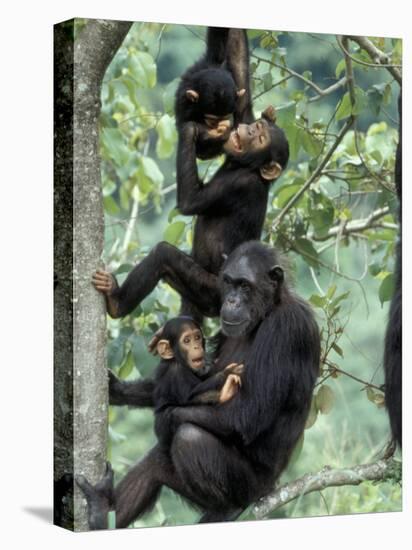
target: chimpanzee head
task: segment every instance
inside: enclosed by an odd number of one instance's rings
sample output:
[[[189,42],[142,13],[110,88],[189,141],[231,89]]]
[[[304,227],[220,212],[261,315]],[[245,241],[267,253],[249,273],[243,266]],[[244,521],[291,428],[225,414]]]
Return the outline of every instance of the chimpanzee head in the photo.
[[[185,79],[185,95],[187,100],[192,103],[192,111],[196,110],[198,114],[198,122],[204,121],[212,127],[215,125],[216,121],[229,118],[234,112],[237,99],[246,93],[244,89],[238,91],[231,73],[225,69],[215,68],[210,68],[195,72]]]
[[[198,374],[203,374],[208,370],[205,361],[205,350],[203,334],[198,324],[190,317],[180,316],[167,321],[162,330],[161,338],[157,344],[157,351],[159,355],[163,360],[171,361],[175,360],[178,364],[191,369]]]
[[[235,338],[242,337],[255,329],[281,299],[284,277],[283,269],[279,264],[278,254],[275,250],[264,245],[258,241],[249,241],[236,248],[225,261],[220,273],[220,283],[222,303],[220,314],[222,331],[227,336]]]
[[[230,159],[241,165],[246,166],[250,169],[254,169],[259,170],[261,177],[267,181],[272,181],[277,179],[285,168],[289,158],[289,145],[283,130],[278,127],[275,122],[276,120],[275,109],[270,105],[262,114],[262,118],[250,124],[240,124],[233,130],[224,146],[224,150]]]

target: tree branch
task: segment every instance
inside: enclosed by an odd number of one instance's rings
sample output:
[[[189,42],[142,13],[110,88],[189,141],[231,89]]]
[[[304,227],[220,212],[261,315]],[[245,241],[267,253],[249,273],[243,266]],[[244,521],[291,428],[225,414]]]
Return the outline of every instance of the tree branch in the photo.
[[[378,67],[386,68],[396,81],[401,85],[402,83],[402,76],[399,70],[398,71],[399,65],[394,65],[389,63],[389,57],[385,53],[380,50],[369,40],[365,37],[359,36],[347,36],[347,38],[357,43],[360,47],[366,51],[374,62],[373,66]],[[357,60],[352,57],[353,61],[360,62]]]
[[[318,86],[312,81],[308,79],[299,73],[293,70],[288,67],[268,59],[263,58],[255,54],[251,56],[259,61],[268,63],[270,65],[285,71],[290,75],[300,80],[310,87],[315,90],[318,95],[313,97],[309,99],[309,103],[310,102],[316,101],[321,98],[332,93],[341,87],[346,84],[346,77],[344,77],[329,87],[325,89],[323,89]]]
[[[340,131],[336,139],[321,162],[317,167],[310,177],[301,188],[288,202],[275,219],[272,225],[272,231],[275,231],[287,213],[296,203],[311,185],[321,174],[321,173],[329,161],[336,149],[351,126],[353,121],[353,117],[350,117]]]
[[[376,227],[375,222],[389,213],[389,207],[383,207],[372,212],[367,218],[354,220],[347,223],[342,227],[339,225],[331,228],[325,236],[318,237],[311,231],[307,236],[309,239],[317,241],[325,241],[332,237],[339,235],[342,236],[363,231],[370,228]]]
[[[261,519],[265,517],[270,513],[301,496],[314,492],[323,490],[329,487],[336,487],[350,485],[358,485],[364,481],[384,481],[393,476],[395,472],[399,469],[399,463],[392,458],[379,460],[375,463],[360,465],[344,469],[331,469],[328,465],[316,473],[308,474],[275,490],[273,493],[262,499],[254,506],[253,513],[257,519]]]

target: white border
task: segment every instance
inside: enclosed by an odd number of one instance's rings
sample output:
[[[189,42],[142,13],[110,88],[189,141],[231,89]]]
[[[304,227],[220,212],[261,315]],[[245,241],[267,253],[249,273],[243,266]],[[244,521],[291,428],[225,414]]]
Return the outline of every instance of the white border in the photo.
[[[404,513],[284,520],[220,525],[119,531],[108,533],[71,534],[55,527],[26,510],[52,508],[52,301],[52,24],[75,16],[132,20],[226,25],[301,31],[399,36],[404,37],[404,135],[411,138],[409,96],[411,47],[408,2],[372,0],[266,2],[262,0],[249,1],[252,13],[248,13],[246,1],[194,0],[190,2],[150,0],[142,1],[72,0],[64,2],[27,2],[15,0],[2,6],[1,40],[0,129],[2,158],[1,171],[1,240],[2,244],[1,299],[1,410],[0,495],[1,517],[0,540],[3,548],[19,548],[29,544],[44,548],[88,548],[96,544],[102,550],[121,544],[133,548],[162,547],[223,548],[226,544],[232,548],[269,547],[287,544],[289,548],[346,549],[351,542],[356,549],[404,548],[410,538],[411,499],[410,494],[411,467],[405,457]],[[408,217],[412,180],[407,161],[409,145],[404,139],[404,242],[411,242]],[[409,457],[410,439],[410,406],[405,416],[405,455]],[[411,393],[409,366],[405,360],[405,397]],[[409,257],[404,255],[405,281],[410,280]],[[410,346],[406,337],[404,357],[409,357]],[[410,295],[408,291],[405,297],[406,322]]]

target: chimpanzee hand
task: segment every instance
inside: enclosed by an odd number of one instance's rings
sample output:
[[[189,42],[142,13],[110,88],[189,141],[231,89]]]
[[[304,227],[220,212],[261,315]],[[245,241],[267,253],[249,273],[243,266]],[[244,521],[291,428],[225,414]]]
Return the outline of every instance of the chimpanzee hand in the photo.
[[[276,121],[276,112],[275,108],[271,105],[269,105],[262,113],[262,117],[267,119],[273,122],[274,124]]]
[[[113,292],[118,288],[118,284],[116,278],[110,273],[106,271],[102,270],[97,270],[92,276],[92,282],[96,289],[97,290],[105,295],[106,301],[107,310],[110,316],[114,318],[119,317],[118,304],[117,299],[113,296]]]
[[[92,282],[96,289],[97,290],[109,296],[118,286],[117,282],[114,276],[110,273],[104,270],[98,269],[92,276]]]
[[[220,403],[224,403],[229,400],[233,398],[237,393],[242,385],[240,376],[234,374],[230,374],[221,390],[219,400]]]
[[[243,374],[244,368],[244,364],[232,363],[227,366],[226,366],[224,370],[225,374],[231,375],[229,374],[239,375]]]
[[[76,482],[82,491],[86,499],[88,506],[88,521],[90,529],[94,530],[103,529],[107,529],[107,516],[110,510],[114,508],[115,503],[113,481],[113,471],[109,462],[106,463],[106,472],[103,478],[96,485],[92,485],[83,475],[79,475],[75,476]]]
[[[214,127],[209,127],[207,131],[207,137],[214,139],[228,139],[232,128],[232,126],[229,120],[219,120]]]

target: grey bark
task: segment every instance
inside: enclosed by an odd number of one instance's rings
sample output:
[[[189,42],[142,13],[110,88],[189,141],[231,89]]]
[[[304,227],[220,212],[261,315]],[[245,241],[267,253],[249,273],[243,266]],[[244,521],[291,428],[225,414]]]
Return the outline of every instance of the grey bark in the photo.
[[[101,83],[107,67],[124,39],[131,25],[127,22],[90,20],[73,43],[74,21],[55,26],[55,271],[57,278],[55,297],[55,482],[65,474],[82,474],[94,484],[104,475],[106,461],[108,396],[105,357],[106,310],[103,297],[91,286],[91,274],[99,264],[103,248],[104,223],[101,187],[98,126],[101,105],[100,100]],[[71,494],[67,499],[67,508],[57,523],[77,531],[88,530],[86,504],[78,488],[74,485],[74,502]]]
[[[373,481],[398,480],[401,475],[401,465],[392,458],[379,460],[375,463],[359,465],[343,469],[333,469],[328,466],[326,466],[317,473],[307,474],[302,477],[279,488],[256,504],[253,509],[253,513],[257,519],[265,518],[270,513],[290,502],[304,495],[317,491],[321,491],[329,487],[335,487],[351,485],[358,485],[365,481]]]

